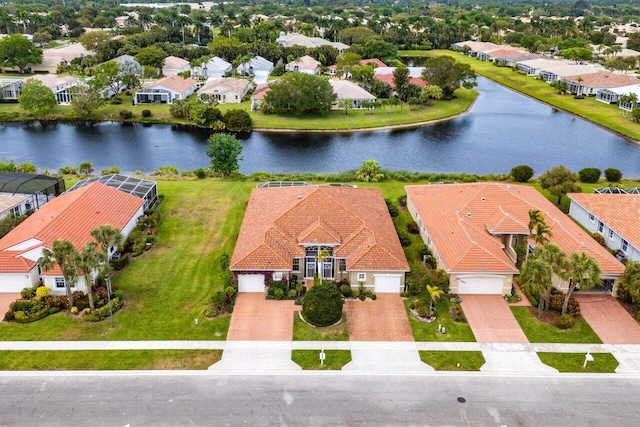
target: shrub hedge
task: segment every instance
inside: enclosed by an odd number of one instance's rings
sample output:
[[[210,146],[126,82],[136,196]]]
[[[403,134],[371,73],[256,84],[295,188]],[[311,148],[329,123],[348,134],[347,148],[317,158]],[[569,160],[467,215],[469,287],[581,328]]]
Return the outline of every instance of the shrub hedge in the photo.
[[[90,322],[97,322],[106,319],[110,314],[109,304],[105,304],[104,306],[96,309],[92,312],[83,316],[84,320]],[[124,305],[124,301],[119,298],[115,297],[111,300],[112,312],[114,313],[120,309]]]

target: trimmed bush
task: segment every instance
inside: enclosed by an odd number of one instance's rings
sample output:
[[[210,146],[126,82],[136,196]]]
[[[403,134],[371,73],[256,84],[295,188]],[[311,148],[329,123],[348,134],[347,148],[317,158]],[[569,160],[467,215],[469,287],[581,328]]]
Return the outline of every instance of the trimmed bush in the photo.
[[[516,182],[523,182],[521,183],[528,182],[532,178],[534,174],[534,170],[530,166],[526,165],[519,165],[511,168],[510,174]]]
[[[420,231],[420,229],[418,225],[415,221],[411,220],[406,225],[407,231],[411,234],[417,235]]]
[[[204,179],[206,176],[206,171],[203,169],[202,168],[198,168],[198,169],[193,170],[193,174],[199,179]]]
[[[339,290],[345,298],[348,298],[352,296],[352,290],[350,286],[351,285],[344,284],[346,285],[341,285]]]
[[[397,233],[400,242],[403,247],[407,247],[411,245],[411,239],[409,235],[406,232],[402,231],[398,231]]]
[[[58,308],[62,310],[68,308],[68,298],[64,295],[54,295],[47,298],[46,298],[45,302],[45,306],[48,308]]]
[[[563,330],[567,330],[572,328],[574,324],[574,317],[569,314],[564,314],[566,315],[561,315],[554,323],[554,325],[558,328]]]
[[[604,172],[605,177],[608,182],[619,182],[622,178],[622,173],[619,169],[615,168],[606,168]]]
[[[123,255],[118,259],[111,262],[112,265],[115,270],[120,270],[127,266],[129,264],[130,260],[128,255]]]
[[[236,109],[231,109],[224,114],[223,121],[226,125],[227,129],[234,132],[250,132],[253,128],[253,123],[251,118],[248,112],[244,110]]]
[[[105,319],[110,316],[109,304],[105,304],[105,305],[101,307],[96,309],[91,313],[87,314],[83,316],[84,320],[91,322],[97,322]],[[113,298],[111,301],[111,305],[113,313],[119,310],[125,304],[122,300],[118,298]]]
[[[151,117],[152,114],[150,110],[146,109],[144,110],[142,110],[141,113],[142,117],[147,118],[147,117]]]
[[[390,216],[392,217],[396,217],[399,215],[399,211],[398,206],[393,203],[390,199],[385,199],[385,202],[389,211]]]
[[[133,118],[133,112],[132,112],[128,110],[121,110],[119,113],[120,117],[124,120],[129,120]]]
[[[26,300],[30,299],[34,297],[36,293],[36,289],[35,289],[32,287],[26,287],[28,288],[23,288],[20,293],[21,293],[21,297]]]
[[[550,310],[558,312],[562,312],[562,308],[564,300],[565,295],[563,292],[555,290],[556,291],[552,291],[549,307]],[[572,295],[569,300],[567,312],[570,315],[575,316],[580,315],[580,308],[578,303]]]
[[[342,310],[344,302],[341,294],[333,283],[324,283],[322,284],[313,286],[305,295],[302,304],[302,315],[306,321],[316,326],[322,327],[331,325],[339,321],[342,315]]]
[[[405,195],[401,196],[399,196],[397,200],[398,200],[398,202],[399,206],[404,207],[408,206],[407,205],[407,196]]]
[[[117,290],[113,292],[113,294],[115,298],[119,298],[120,300],[124,300],[124,291],[121,290]]]
[[[50,288],[43,286],[36,288],[36,294],[38,298],[45,298],[49,296],[50,296],[51,292]]]
[[[591,234],[592,238],[596,241],[602,246],[606,246],[605,237],[600,234],[596,232],[595,232]]]
[[[15,319],[14,320],[18,323],[28,323],[36,321],[44,318],[49,315],[49,309],[43,306],[39,311],[32,313],[28,314],[22,311],[16,311],[14,315]]]
[[[81,311],[89,307],[89,302],[88,295],[81,291],[74,291],[72,295],[73,295],[73,300],[75,307],[77,307],[78,311]]]
[[[597,168],[582,168],[578,173],[580,181],[584,183],[597,183],[601,175],[601,170]]]

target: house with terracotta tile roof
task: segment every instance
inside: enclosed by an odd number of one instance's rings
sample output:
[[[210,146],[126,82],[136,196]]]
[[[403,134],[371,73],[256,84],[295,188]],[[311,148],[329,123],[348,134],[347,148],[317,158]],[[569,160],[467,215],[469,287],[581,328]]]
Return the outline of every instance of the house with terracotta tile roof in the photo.
[[[377,293],[398,293],[403,291],[405,275],[409,267],[382,194],[380,190],[348,187],[306,185],[302,186],[256,188],[252,191],[229,268],[238,276],[239,292],[265,292],[265,277],[279,278],[296,276],[301,279],[312,279],[316,275],[327,280],[347,279],[355,289],[361,284]],[[318,254],[325,249],[329,255],[326,259],[318,260]]]
[[[93,239],[90,232],[101,225],[108,224],[119,229],[126,236],[135,228],[138,218],[144,213],[144,199],[129,194],[101,183],[95,182],[73,191],[62,194],[45,204],[0,240],[0,292],[19,292],[25,287],[33,286],[41,278],[44,285],[50,288],[53,294],[65,294],[64,278],[58,267],[46,272],[39,272],[38,262],[42,256],[43,247],[51,249],[54,240],[68,240],[79,250]],[[74,290],[87,291],[83,277],[78,282]]]
[[[358,85],[348,80],[336,79],[329,79],[329,82],[333,88],[333,91],[336,95],[336,100],[331,109],[339,109],[343,108],[342,104],[347,101],[351,103],[351,108],[355,109],[368,108],[372,108],[366,104],[368,103],[375,102],[376,97]]]
[[[382,67],[388,67],[383,61],[377,58],[369,58],[367,59],[363,59],[359,61],[359,65],[369,65],[375,69],[375,68]],[[329,74],[334,76],[337,72],[337,64],[335,64],[328,67],[327,68]]]
[[[257,85],[251,97],[251,111],[258,111],[260,108],[264,98],[270,89],[271,86],[277,82],[277,80],[273,80],[268,82],[260,83]]]
[[[581,224],[592,233],[597,233],[603,236],[606,246],[612,250],[619,250],[625,258],[640,262],[640,194],[594,194],[571,193],[567,195],[571,201],[569,215]]]
[[[135,95],[134,100],[135,104],[156,103],[171,104],[176,100],[185,99],[196,91],[198,82],[194,79],[188,78],[186,79],[182,77],[173,75],[165,77],[158,80],[154,83],[138,91]]]
[[[439,268],[443,268],[449,275],[451,292],[461,294],[510,294],[514,275],[520,273],[516,267],[517,255],[515,248],[522,244],[528,252],[536,245],[528,239],[529,210],[539,209],[552,232],[549,240],[567,254],[584,252],[596,260],[602,270],[603,284],[598,290],[615,295],[618,278],[624,271],[624,266],[603,247],[533,187],[513,184],[484,182],[480,183],[406,186],[408,211],[419,226],[422,239],[431,250]],[[566,291],[568,283],[555,275],[553,282],[558,289]]]

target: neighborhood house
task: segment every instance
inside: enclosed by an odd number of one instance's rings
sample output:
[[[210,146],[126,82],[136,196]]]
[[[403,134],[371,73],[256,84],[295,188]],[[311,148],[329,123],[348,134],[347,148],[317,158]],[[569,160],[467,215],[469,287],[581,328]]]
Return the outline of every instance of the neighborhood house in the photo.
[[[542,211],[546,224],[552,228],[549,240],[568,256],[574,252],[583,252],[596,260],[602,272],[603,284],[595,290],[615,295],[618,277],[624,272],[624,266],[603,247],[533,187],[501,183],[472,183],[468,184],[451,184],[406,186],[408,210],[420,229],[420,234],[426,245],[430,248],[439,268],[443,268],[449,274],[451,292],[461,294],[510,294],[513,283],[513,276],[519,272],[516,267],[517,255],[515,248],[524,244],[526,252],[532,251],[535,245],[529,238],[529,210]],[[554,286],[563,291],[567,290],[568,282],[554,275]]]
[[[229,268],[237,275],[239,292],[265,292],[265,279],[271,277],[275,280],[297,278],[309,281],[316,275],[324,280],[336,280],[347,279],[353,289],[361,285],[378,293],[399,293],[404,290],[404,279],[409,267],[381,192],[376,189],[363,189],[347,186],[319,186],[303,183],[299,186],[273,187],[271,182],[261,188],[255,188],[251,194]]]
[[[201,98],[207,97],[221,104],[238,103],[240,104],[249,91],[251,85],[249,81],[245,79],[239,79],[222,77],[224,78],[213,79],[209,81],[197,91],[198,96]]]
[[[166,76],[174,76],[184,72],[187,72],[191,70],[190,63],[187,61],[181,58],[173,56],[169,56],[164,59],[162,70],[162,74]]]
[[[190,78],[185,78],[178,76],[168,76],[158,80],[154,83],[137,92],[134,99],[135,104],[156,103],[163,103],[172,104],[175,100],[184,99],[195,92],[197,88],[197,81]]]

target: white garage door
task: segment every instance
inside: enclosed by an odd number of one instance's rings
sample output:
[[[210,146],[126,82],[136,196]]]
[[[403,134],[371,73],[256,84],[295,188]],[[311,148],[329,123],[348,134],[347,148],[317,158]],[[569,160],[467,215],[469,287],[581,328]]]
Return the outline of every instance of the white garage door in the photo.
[[[472,276],[470,277],[462,277],[458,278],[458,294],[502,294],[502,289],[503,279],[499,277],[476,277]]]
[[[374,275],[374,293],[400,293],[401,275]]]
[[[264,283],[265,277],[263,274],[239,274],[238,277],[238,292],[265,292],[265,287]]]

